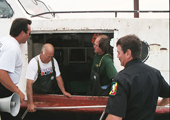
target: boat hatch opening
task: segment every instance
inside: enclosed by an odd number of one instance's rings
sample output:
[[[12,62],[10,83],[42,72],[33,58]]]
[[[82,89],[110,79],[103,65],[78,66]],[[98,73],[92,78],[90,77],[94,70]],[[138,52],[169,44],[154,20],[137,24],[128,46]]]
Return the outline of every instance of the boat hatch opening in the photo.
[[[60,70],[65,86],[66,90],[72,94],[86,95],[86,92],[89,84],[91,69],[91,67],[94,55],[94,51],[92,42],[92,38],[95,33],[64,33],[44,34],[33,34],[33,32],[28,42],[28,58],[29,60],[40,53],[42,45],[46,43],[50,43],[55,47],[55,51],[54,56],[56,59],[59,65]],[[113,35],[113,31],[110,33],[103,33],[103,34],[107,35],[111,38],[115,37]]]
[[[94,34],[96,34],[95,32],[85,33],[80,32],[70,33],[66,32],[68,33],[63,33],[43,34],[37,34],[32,33],[30,38],[28,41],[28,59],[30,62],[30,59],[39,54],[40,54],[41,48],[45,43],[50,43],[54,46],[55,50],[54,56],[58,62],[61,74],[62,77],[67,91],[74,95],[85,95],[89,85],[90,76],[91,72],[91,67],[94,55],[95,55],[93,47],[92,39]],[[142,60],[145,61],[147,60],[149,53],[149,47],[147,43],[146,42],[142,42],[143,47],[142,48]],[[114,38],[114,33],[113,31],[105,32],[100,32],[106,35],[110,37],[108,38]],[[59,93],[61,93],[60,90]]]

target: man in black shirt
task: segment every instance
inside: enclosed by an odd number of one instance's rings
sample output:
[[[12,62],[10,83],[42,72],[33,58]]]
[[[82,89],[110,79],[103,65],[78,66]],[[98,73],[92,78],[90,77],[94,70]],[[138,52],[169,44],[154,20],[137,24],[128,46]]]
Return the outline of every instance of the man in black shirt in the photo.
[[[109,94],[109,98],[105,112],[108,113],[106,120],[151,120],[154,118],[156,107],[158,105],[165,105],[168,103],[170,95],[170,87],[166,81],[165,81],[160,72],[160,71],[145,64],[140,60],[142,45],[140,39],[135,35],[128,35],[119,39],[116,44],[117,48],[118,55],[117,56],[119,59],[122,66],[124,66],[124,70],[120,71],[115,77],[113,83],[112,81],[112,86],[111,90]],[[158,96],[163,97],[162,102],[161,100],[158,104],[157,102],[158,98]]]

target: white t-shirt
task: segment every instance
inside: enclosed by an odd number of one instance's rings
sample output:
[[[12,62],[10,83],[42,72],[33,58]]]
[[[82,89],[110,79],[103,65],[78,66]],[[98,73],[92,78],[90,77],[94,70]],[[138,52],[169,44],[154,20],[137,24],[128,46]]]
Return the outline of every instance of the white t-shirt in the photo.
[[[34,82],[35,82],[38,76],[38,63],[36,59],[35,58],[35,57],[31,59],[28,65],[26,75],[26,79],[34,80]],[[51,61],[48,63],[42,63],[42,61],[40,59],[40,55],[37,56],[38,58],[41,71],[41,75],[47,75],[51,73],[52,72],[53,72],[52,66],[52,62]],[[60,72],[57,61],[53,58],[54,64],[56,75],[56,77],[60,75]]]
[[[22,68],[22,58],[21,53],[20,46],[17,40],[14,38],[10,36],[6,36],[8,37],[1,38],[0,41],[0,69],[8,71],[8,73],[14,84],[17,84],[19,82],[20,78],[20,76]]]

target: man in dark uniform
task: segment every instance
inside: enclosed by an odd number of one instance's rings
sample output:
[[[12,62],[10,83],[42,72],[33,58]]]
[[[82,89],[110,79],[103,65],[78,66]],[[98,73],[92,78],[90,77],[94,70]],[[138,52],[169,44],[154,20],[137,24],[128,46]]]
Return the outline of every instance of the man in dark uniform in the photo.
[[[133,35],[128,35],[119,39],[116,44],[117,48],[118,55],[116,56],[119,58],[121,65],[125,67],[124,70],[120,71],[115,77],[113,83],[112,81],[112,86],[111,90],[109,94],[109,98],[105,112],[108,113],[106,120],[153,120],[155,114],[156,106],[159,105],[166,105],[168,102],[170,95],[170,87],[166,81],[165,81],[160,72],[160,71],[145,64],[140,60],[141,52],[141,42],[139,38],[137,36]],[[158,96],[163,97],[162,101],[157,104]],[[165,103],[161,102],[165,101]]]

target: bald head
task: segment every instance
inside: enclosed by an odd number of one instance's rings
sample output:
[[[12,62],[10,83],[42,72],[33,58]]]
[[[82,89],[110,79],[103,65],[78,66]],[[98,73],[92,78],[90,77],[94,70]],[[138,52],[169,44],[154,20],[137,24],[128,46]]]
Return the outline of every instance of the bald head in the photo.
[[[53,45],[52,45],[48,43],[46,44],[44,44],[41,51],[40,58],[43,63],[47,63],[50,62],[54,55],[54,49]]]
[[[53,45],[52,45],[48,43],[46,44],[44,44],[41,51],[43,51],[43,53],[50,52],[50,53],[53,52],[54,54],[54,49]]]

